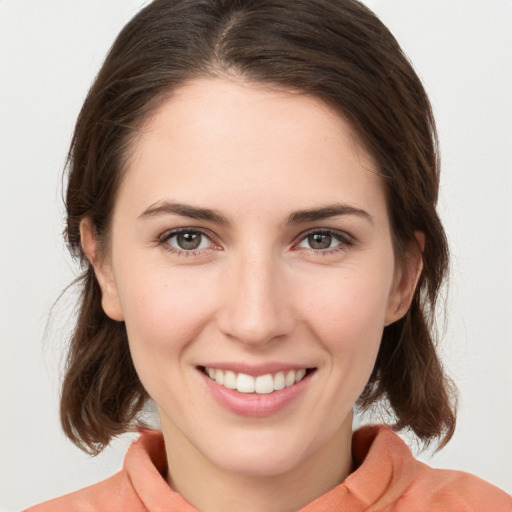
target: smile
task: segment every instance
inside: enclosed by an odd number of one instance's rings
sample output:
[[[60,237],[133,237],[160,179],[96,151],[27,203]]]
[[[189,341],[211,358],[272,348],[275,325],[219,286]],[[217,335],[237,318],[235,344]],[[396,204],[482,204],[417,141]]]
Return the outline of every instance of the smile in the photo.
[[[234,371],[215,368],[204,367],[204,372],[213,380],[218,384],[228,389],[236,390],[241,393],[252,394],[250,393],[261,394],[268,394],[290,387],[299,382],[305,377],[309,370],[303,368],[295,370],[281,371],[258,376],[255,377],[247,374],[234,372]]]

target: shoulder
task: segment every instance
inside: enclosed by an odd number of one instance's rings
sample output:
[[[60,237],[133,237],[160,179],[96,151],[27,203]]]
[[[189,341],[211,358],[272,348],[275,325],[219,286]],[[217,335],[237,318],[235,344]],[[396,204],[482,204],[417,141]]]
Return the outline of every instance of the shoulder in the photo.
[[[147,431],[142,433],[138,440],[132,444],[125,457],[122,470],[108,479],[63,496],[29,508],[26,512],[103,512],[107,510],[111,512],[139,512],[148,510],[145,501],[153,499],[149,495],[156,491],[166,500],[171,491],[162,475],[166,467],[165,452],[162,435],[155,431]]]
[[[365,427],[354,434],[353,447],[355,459],[360,461],[360,468],[345,482],[357,493],[364,491],[374,498],[375,510],[404,511],[410,512],[414,510],[472,512],[512,512],[512,497],[493,485],[473,475],[459,471],[435,469],[415,459],[407,446],[394,432],[384,427]]]
[[[109,510],[113,512],[144,510],[143,508],[126,508],[126,491],[124,470],[101,482],[52,500],[43,503],[30,508],[25,512],[93,512],[105,510]]]
[[[427,510],[438,511],[497,512],[512,512],[512,497],[493,485],[473,475],[459,471],[434,469],[418,461],[414,461],[417,467],[415,480],[412,486],[404,495],[402,499],[404,504],[401,510],[407,510],[407,501],[417,502],[420,500],[429,505]]]

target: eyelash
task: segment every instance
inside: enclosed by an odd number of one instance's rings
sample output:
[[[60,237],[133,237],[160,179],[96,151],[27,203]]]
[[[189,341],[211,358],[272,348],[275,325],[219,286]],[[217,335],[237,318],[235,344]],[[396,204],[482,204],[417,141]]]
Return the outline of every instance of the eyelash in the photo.
[[[178,256],[183,256],[187,257],[199,255],[201,251],[208,250],[218,250],[219,246],[211,239],[213,238],[207,231],[196,228],[178,228],[166,232],[159,236],[157,240],[158,244],[168,251]],[[335,247],[323,249],[315,249],[311,247],[305,247],[304,249],[317,255],[325,256],[348,250],[355,245],[355,240],[351,236],[344,232],[331,229],[313,229],[300,234],[293,245],[294,250],[300,249],[299,244],[307,240],[307,238],[313,235],[331,236],[334,239],[339,242]],[[173,238],[181,234],[188,234],[197,235],[204,237],[210,241],[211,245],[207,248],[192,250],[179,249],[170,245],[169,241]]]
[[[187,257],[194,256],[198,256],[200,252],[206,249],[190,250],[179,249],[170,245],[169,241],[173,238],[181,234],[188,234],[197,235],[201,237],[205,237],[212,245],[208,249],[214,250],[218,247],[212,239],[213,237],[207,232],[201,229],[193,228],[178,228],[166,232],[159,236],[157,240],[158,244],[168,251],[178,256],[183,256]]]
[[[298,242],[294,244],[294,248],[298,247],[300,243],[304,242],[309,237],[313,235],[317,235],[330,236],[340,243],[334,247],[322,250],[321,249],[305,248],[305,249],[318,255],[325,256],[331,255],[340,252],[346,251],[356,244],[353,237],[349,235],[345,232],[331,229],[313,229],[300,234],[297,238]]]

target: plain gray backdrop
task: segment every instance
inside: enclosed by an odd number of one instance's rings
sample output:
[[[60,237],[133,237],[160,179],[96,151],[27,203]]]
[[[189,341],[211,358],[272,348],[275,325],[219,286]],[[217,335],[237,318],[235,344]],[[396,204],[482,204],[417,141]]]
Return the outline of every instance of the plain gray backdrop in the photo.
[[[0,0],[0,509],[14,511],[101,480],[119,469],[130,438],[120,439],[95,460],[82,453],[63,437],[58,422],[58,394],[62,354],[72,319],[72,291],[56,307],[43,342],[51,306],[63,288],[76,276],[77,268],[68,256],[61,236],[64,224],[61,196],[61,174],[75,119],[87,90],[116,34],[145,2],[141,0]],[[451,280],[447,304],[449,316],[441,350],[447,367],[459,386],[461,398],[458,428],[452,442],[438,455],[421,454],[433,466],[467,470],[512,492],[512,340],[510,324],[512,304],[512,0],[369,0],[365,1],[393,31],[422,78],[433,103],[440,135],[443,169],[440,207],[453,253]]]

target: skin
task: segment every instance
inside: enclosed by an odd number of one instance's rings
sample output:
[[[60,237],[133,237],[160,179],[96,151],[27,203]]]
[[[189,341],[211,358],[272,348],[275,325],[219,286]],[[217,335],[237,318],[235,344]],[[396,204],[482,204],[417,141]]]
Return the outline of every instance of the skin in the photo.
[[[84,250],[95,268],[102,292],[104,310],[112,319],[125,322],[134,364],[145,388],[158,406],[169,460],[169,483],[198,509],[211,511],[250,510],[280,511],[297,510],[345,479],[351,470],[352,409],[373,368],[384,326],[398,320],[408,308],[420,269],[420,250],[411,250],[403,266],[396,265],[383,185],[371,158],[360,145],[349,125],[316,98],[246,83],[214,78],[193,81],[180,88],[144,123],[135,142],[115,206],[108,251],[100,258],[89,220],[85,219],[81,225]],[[233,413],[217,403],[206,388],[199,366],[216,360],[255,365],[278,361],[315,369],[299,397],[277,413],[257,418]],[[217,217],[207,219],[190,218],[189,213],[165,205],[177,203],[214,211]],[[180,249],[180,239],[171,232],[181,227],[201,240],[197,250]],[[305,210],[316,210],[334,205],[348,209],[316,219],[292,214]],[[309,234],[325,235],[321,249]]]

